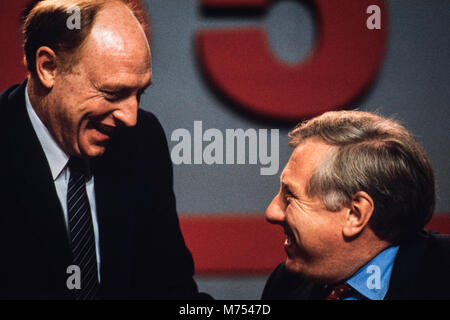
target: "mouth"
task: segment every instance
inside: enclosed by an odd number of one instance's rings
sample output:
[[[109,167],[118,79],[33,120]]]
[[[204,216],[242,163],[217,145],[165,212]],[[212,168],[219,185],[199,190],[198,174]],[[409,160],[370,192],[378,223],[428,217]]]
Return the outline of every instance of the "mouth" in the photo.
[[[292,246],[294,243],[295,245],[295,239],[293,234],[291,230],[286,226],[284,228],[284,232],[286,235],[287,236],[284,243],[285,248]]]
[[[109,137],[109,138],[113,135],[115,128],[115,127],[103,124],[99,122],[94,122],[92,127],[105,136]]]

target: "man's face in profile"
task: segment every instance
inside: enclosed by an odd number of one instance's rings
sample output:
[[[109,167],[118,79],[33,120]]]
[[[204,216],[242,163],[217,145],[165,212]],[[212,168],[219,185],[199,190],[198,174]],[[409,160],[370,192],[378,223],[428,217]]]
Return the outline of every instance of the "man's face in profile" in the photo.
[[[266,210],[266,217],[269,222],[279,224],[284,227],[287,238],[284,243],[284,247],[287,254],[286,268],[292,272],[299,273],[310,278],[325,281],[329,276],[333,277],[333,267],[336,262],[335,258],[339,251],[339,246],[342,241],[341,225],[345,216],[345,208],[336,212],[328,211],[317,196],[311,197],[306,194],[306,186],[319,163],[325,158],[332,147],[315,138],[309,138],[296,147],[281,176],[281,189]]]
[[[87,38],[81,50],[78,62],[70,71],[56,73],[52,96],[54,100],[48,115],[52,132],[65,152],[71,155],[82,157],[95,157],[104,153],[107,144],[116,128],[122,126],[132,126],[136,125],[138,106],[141,94],[151,84],[151,54],[145,34],[130,10],[120,4],[106,6],[98,13],[90,34]]]

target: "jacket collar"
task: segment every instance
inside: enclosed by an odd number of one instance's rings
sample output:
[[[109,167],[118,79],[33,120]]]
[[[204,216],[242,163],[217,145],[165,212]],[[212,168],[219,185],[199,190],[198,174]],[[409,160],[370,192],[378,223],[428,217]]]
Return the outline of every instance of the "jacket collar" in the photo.
[[[388,290],[384,299],[387,300],[403,300],[413,296],[416,292],[415,288],[416,284],[414,280],[419,278],[420,272],[424,258],[427,242],[428,232],[423,230],[415,237],[401,244],[400,245],[394,263],[390,279]],[[312,286],[304,286],[301,290],[297,289],[298,292],[294,291],[293,293],[296,298],[303,299],[322,299],[324,296],[324,292],[323,285],[314,285]]]
[[[2,105],[5,118],[9,120],[6,123],[9,146],[9,168],[11,176],[17,183],[13,184],[19,189],[15,191],[22,196],[21,202],[24,208],[25,222],[30,232],[43,246],[47,261],[51,261],[50,266],[54,274],[58,279],[57,283],[61,283],[61,289],[65,291],[66,281],[67,276],[66,271],[71,262],[71,253],[62,210],[56,191],[48,162],[26,111],[25,96],[26,81],[10,92],[6,98],[6,104]]]
[[[400,245],[400,248],[394,263],[389,289],[386,295],[385,300],[391,300],[408,299],[415,291],[415,287],[416,281],[419,277],[421,267],[424,260],[424,256],[426,249],[427,231],[420,231],[416,237]]]

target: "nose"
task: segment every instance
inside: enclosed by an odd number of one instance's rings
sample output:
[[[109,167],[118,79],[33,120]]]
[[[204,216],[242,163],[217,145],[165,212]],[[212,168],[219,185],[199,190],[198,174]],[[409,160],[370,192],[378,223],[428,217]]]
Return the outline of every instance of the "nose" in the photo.
[[[128,127],[131,127],[136,125],[137,121],[137,115],[138,107],[139,103],[136,97],[133,96],[121,102],[120,106],[112,113],[113,117],[124,125]]]
[[[265,212],[265,215],[266,219],[269,223],[282,225],[285,221],[285,212],[286,206],[284,202],[281,197],[280,193],[278,193],[274,198],[267,208]]]

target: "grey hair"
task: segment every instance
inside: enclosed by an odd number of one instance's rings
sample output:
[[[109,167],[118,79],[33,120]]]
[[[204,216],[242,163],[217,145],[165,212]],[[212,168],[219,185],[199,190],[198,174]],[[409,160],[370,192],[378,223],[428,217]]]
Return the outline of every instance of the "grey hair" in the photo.
[[[422,229],[433,215],[435,203],[435,186],[433,170],[421,146],[403,125],[392,119],[387,119],[372,113],[359,111],[337,111],[326,113],[296,126],[289,134],[291,146],[295,147],[310,137],[317,137],[333,147],[316,169],[306,187],[306,191],[309,196],[318,196],[329,211],[337,211],[350,202],[358,191],[365,191],[373,198],[375,210],[368,224],[379,237],[394,242],[398,242]]]

